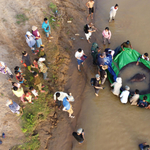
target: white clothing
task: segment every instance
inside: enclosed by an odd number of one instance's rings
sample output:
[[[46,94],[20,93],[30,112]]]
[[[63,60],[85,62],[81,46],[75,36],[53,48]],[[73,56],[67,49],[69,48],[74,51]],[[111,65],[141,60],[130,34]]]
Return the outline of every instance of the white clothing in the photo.
[[[55,92],[54,96],[54,100],[56,100],[56,93],[60,92],[58,93],[60,93],[60,95],[57,99],[60,101],[63,101],[64,98],[69,96],[67,93],[63,92],[58,91],[56,92]]]
[[[83,50],[80,52],[76,51],[75,56],[78,60],[79,59],[83,56],[84,52]]]
[[[7,67],[6,66],[4,62],[0,61],[0,62],[2,66],[2,68],[6,68],[6,70],[10,76],[11,74],[12,76],[12,74],[11,70]],[[6,73],[6,74],[7,74],[7,73]]]
[[[88,32],[90,33],[85,33],[86,39],[89,40],[90,36],[91,38],[92,32]]]
[[[62,100],[66,97],[68,97],[68,98],[70,102],[74,102],[74,97],[67,94],[67,93],[58,91],[56,92],[55,92],[54,96],[54,100],[56,100],[56,93],[60,92],[58,93],[60,93],[60,95],[57,99],[60,101],[64,101]]]
[[[137,101],[139,98],[139,94],[134,94],[130,100],[132,106],[133,105],[137,105]]]
[[[38,92],[34,89],[31,91],[32,93],[35,97],[38,96]]]
[[[147,61],[149,61],[149,57],[146,57]],[[145,59],[144,54],[142,56],[143,59]]]
[[[125,90],[121,93],[120,98],[121,103],[127,103],[128,101],[128,97],[130,92],[126,90]]]
[[[122,83],[114,82],[115,83],[111,84],[111,87],[114,86],[114,89],[112,90],[113,94],[119,96],[120,92],[120,88],[122,87]]]
[[[110,20],[114,19],[116,15],[116,13],[118,9],[119,8],[115,9],[114,6],[112,6],[110,10]]]

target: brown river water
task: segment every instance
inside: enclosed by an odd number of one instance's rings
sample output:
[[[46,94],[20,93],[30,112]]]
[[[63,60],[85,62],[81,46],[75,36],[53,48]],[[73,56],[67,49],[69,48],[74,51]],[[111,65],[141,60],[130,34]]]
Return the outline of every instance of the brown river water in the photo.
[[[75,93],[82,93],[75,99],[79,98],[83,100],[81,110],[78,118],[77,123],[76,129],[82,127],[85,131],[85,142],[80,146],[74,138],[72,150],[138,150],[138,144],[147,141],[150,145],[150,130],[149,132],[150,124],[149,117],[150,111],[148,110],[139,108],[135,106],[130,106],[129,103],[125,105],[121,104],[119,98],[113,95],[110,91],[110,84],[108,80],[105,83],[105,90],[100,90],[99,97],[95,97],[94,93],[94,89],[90,85],[90,78],[95,76],[96,71],[96,67],[93,66],[91,56],[85,62],[84,68],[81,68],[82,72],[83,73],[71,73],[70,81],[76,78],[78,82],[74,82],[71,88],[76,89]],[[150,21],[149,17],[150,11],[149,7],[150,5],[150,0],[144,0],[143,1],[137,0],[121,0],[117,1],[113,0],[95,0],[96,10],[94,16],[94,22],[99,31],[93,34],[92,37],[91,42],[96,42],[104,49],[102,45],[102,40],[101,33],[106,26],[110,28],[112,35],[111,43],[109,47],[113,49],[115,48],[127,40],[130,40],[133,48],[141,53],[148,52],[150,55],[149,42],[150,44],[150,39],[149,35],[150,31],[149,25]],[[116,17],[115,22],[109,23],[108,22],[110,7],[116,4],[116,2],[120,5]],[[86,54],[90,55],[90,49],[88,44],[84,41],[77,44],[76,48],[82,47]],[[123,74],[124,76],[131,75],[132,70],[135,74],[141,68],[135,67],[128,68]],[[75,68],[77,64],[75,58],[73,58],[74,64],[70,67]],[[82,89],[79,87],[86,82],[85,87]],[[137,88],[140,86],[136,84]],[[76,70],[70,70],[76,72]]]

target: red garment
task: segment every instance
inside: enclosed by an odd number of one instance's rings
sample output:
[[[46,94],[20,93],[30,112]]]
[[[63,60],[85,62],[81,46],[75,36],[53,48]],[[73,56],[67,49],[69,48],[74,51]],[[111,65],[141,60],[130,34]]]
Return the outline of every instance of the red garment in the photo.
[[[23,79],[23,78],[20,72],[19,73],[18,77],[16,74],[16,78],[18,81],[22,81]]]
[[[38,63],[37,62],[33,62],[34,65],[37,70],[38,68]]]
[[[40,36],[38,29],[34,31],[32,31],[32,34],[36,37],[40,37],[35,39],[37,40],[41,37]]]

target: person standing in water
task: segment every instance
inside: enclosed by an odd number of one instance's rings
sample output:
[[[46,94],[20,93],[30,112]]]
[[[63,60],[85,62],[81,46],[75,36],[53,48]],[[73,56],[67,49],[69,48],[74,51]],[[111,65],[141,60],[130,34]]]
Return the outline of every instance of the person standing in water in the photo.
[[[118,4],[116,4],[116,5],[111,7],[110,12],[109,22],[110,22],[115,19],[116,13],[118,9]]]
[[[103,29],[102,35],[103,39],[103,44],[106,45],[106,39],[108,42],[108,44],[110,44],[111,34],[111,30],[110,32],[109,27],[106,27],[104,31]]]
[[[89,14],[87,18],[88,21],[88,17],[92,16],[91,17],[91,19],[93,19],[94,7],[94,2],[95,4],[94,0],[91,0],[87,2],[86,5],[89,9]]]

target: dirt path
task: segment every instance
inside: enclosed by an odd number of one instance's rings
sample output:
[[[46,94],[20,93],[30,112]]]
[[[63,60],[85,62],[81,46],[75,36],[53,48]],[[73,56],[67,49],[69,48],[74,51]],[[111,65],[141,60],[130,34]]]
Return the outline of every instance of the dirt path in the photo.
[[[99,91],[101,92],[99,97],[95,97],[93,88],[89,86],[89,81],[90,77],[94,76],[95,70],[91,64],[89,59],[86,63],[88,67],[86,68],[86,72],[82,72],[82,76],[88,76],[87,82],[86,86],[82,95],[83,100],[81,112],[79,118],[76,129],[80,127],[85,128],[85,134],[86,140],[84,144],[80,145],[74,140],[73,146],[73,150],[104,150],[109,149],[116,150],[114,149],[123,150],[130,150],[128,149],[137,150],[139,143],[146,141],[150,144],[149,135],[149,131],[148,131],[150,124],[148,120],[149,110],[143,109],[137,108],[139,107],[130,106],[130,104],[122,105],[117,97],[113,95],[110,91],[109,83],[108,80],[105,84],[106,89],[103,91]],[[110,7],[114,5],[117,2],[113,0],[110,1],[106,0],[96,1],[97,3],[95,17],[96,19],[95,24],[101,32],[106,26],[109,26],[112,33],[111,47],[112,49],[116,47],[126,40],[130,40],[134,49],[135,49],[141,53],[150,52],[148,42],[149,44],[149,39],[148,35],[149,31],[149,23],[148,16],[149,12],[147,4],[149,4],[148,0],[144,3],[140,1],[135,0],[131,1],[122,0],[121,3],[119,0],[119,9],[117,13],[116,19],[114,23],[108,23],[108,19]],[[101,33],[97,33],[96,36],[97,41],[102,47],[101,40]],[[87,53],[90,47],[89,47],[86,52]],[[94,40],[92,37],[92,43]]]

